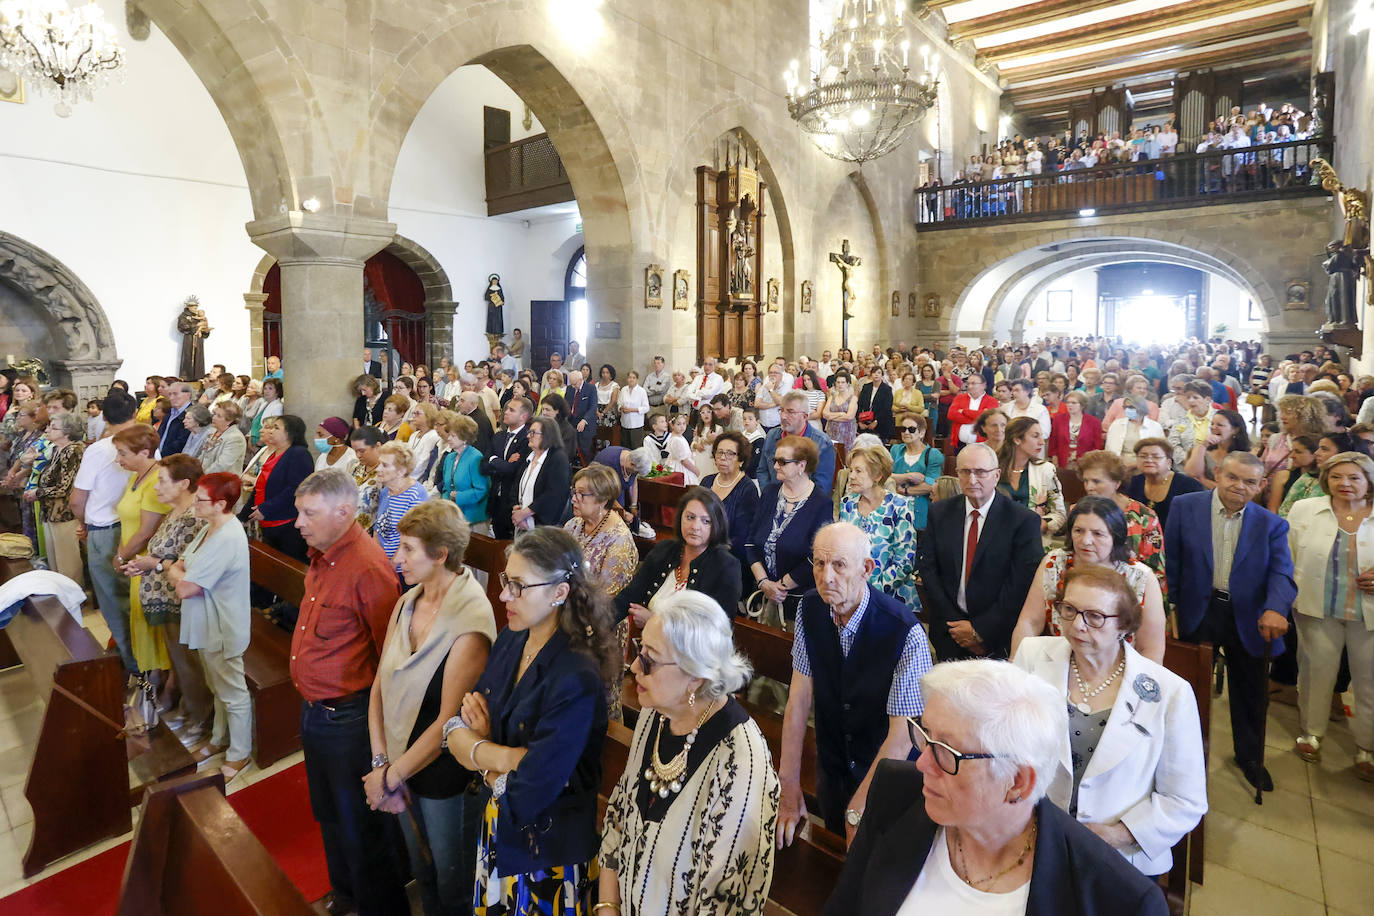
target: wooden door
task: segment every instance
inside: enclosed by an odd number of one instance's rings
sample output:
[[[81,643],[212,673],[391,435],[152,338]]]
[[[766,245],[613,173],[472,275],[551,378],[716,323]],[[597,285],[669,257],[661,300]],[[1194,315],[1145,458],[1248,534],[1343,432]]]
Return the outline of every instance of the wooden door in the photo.
[[[549,356],[556,351],[566,357],[570,335],[570,304],[564,300],[531,300],[530,309],[529,359],[531,367],[541,374],[540,383],[542,387],[542,375],[549,367]]]

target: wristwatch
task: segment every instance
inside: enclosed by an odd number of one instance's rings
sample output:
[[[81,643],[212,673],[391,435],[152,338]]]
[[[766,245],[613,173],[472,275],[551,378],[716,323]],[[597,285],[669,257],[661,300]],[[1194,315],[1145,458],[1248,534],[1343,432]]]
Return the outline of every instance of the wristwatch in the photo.
[[[388,756],[384,753],[380,753],[373,756],[371,760],[371,768],[376,769],[386,765],[389,761]]]
[[[852,808],[845,811],[845,820],[848,825],[852,827],[857,827],[859,824],[863,813]]]

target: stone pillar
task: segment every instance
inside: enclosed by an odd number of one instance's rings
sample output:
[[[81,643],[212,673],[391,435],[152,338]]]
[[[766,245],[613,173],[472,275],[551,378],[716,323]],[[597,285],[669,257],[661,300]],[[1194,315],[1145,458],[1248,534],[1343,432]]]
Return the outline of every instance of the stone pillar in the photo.
[[[59,359],[52,362],[54,381],[56,386],[69,388],[76,393],[78,400],[78,410],[84,412],[86,401],[92,399],[103,399],[108,391],[123,360],[77,359]]]
[[[353,398],[348,385],[357,376],[364,336],[363,265],[367,258],[384,248],[394,238],[396,225],[378,220],[294,211],[246,224],[252,241],[276,258],[281,269],[283,375],[287,412],[301,416],[310,430],[325,416],[351,416]]]
[[[268,297],[266,293],[244,293],[245,307],[249,314],[250,368],[250,375],[254,378],[262,378],[265,374],[265,357],[264,350],[263,321],[265,302]]]
[[[453,324],[458,303],[450,300],[435,300],[425,302],[426,315],[425,319],[428,350],[426,357],[431,370],[438,366],[441,357],[449,357],[451,361],[455,356],[453,330]]]

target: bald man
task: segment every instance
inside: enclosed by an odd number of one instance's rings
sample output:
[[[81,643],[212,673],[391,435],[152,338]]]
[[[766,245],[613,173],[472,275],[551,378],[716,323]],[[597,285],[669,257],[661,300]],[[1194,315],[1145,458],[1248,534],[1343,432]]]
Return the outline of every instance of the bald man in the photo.
[[[817,753],[818,799],[827,828],[851,840],[863,815],[869,785],[878,759],[906,760],[912,748],[905,717],[919,715],[924,707],[919,680],[931,666],[931,651],[924,632],[909,607],[867,584],[875,566],[867,533],[850,523],[823,526],[814,539],[812,550],[816,587],[803,596],[796,615],[797,627],[793,642],[793,671],[784,720],[779,772],[783,790],[778,825],[778,846],[789,845],[807,813],[800,783],[801,754],[808,720],[814,701]]]

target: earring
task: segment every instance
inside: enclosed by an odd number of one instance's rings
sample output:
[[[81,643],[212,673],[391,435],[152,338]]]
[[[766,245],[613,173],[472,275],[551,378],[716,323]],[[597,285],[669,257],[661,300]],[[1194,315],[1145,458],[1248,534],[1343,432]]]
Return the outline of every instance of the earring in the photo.
[[[587,625],[585,629],[585,635],[590,638],[594,636],[594,631],[593,626]]]
[[[1022,800],[1022,796],[1017,796],[1009,799],[1009,803],[1014,805],[1019,804]]]
[[[688,695],[688,703],[689,707],[695,707],[695,700],[696,692],[694,691]]]
[[[564,603],[564,599],[558,599],[552,602],[552,607],[561,607]]]

